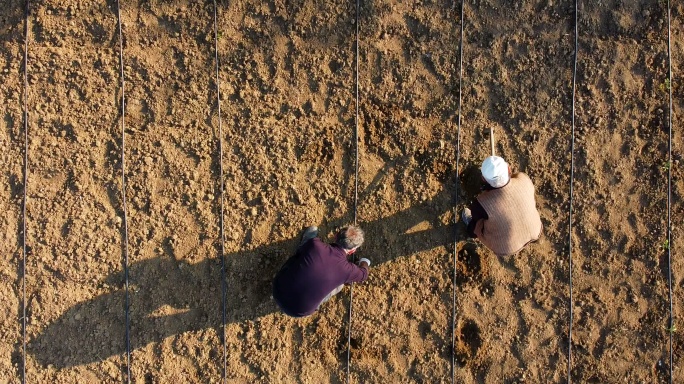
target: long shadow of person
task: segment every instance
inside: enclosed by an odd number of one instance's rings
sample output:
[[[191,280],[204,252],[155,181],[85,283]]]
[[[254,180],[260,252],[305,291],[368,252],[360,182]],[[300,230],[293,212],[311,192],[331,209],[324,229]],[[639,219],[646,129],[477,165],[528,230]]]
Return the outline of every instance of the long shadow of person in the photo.
[[[132,296],[130,312],[131,336],[131,348],[136,349],[178,334],[206,329],[220,329],[222,301],[220,259],[210,259],[194,264],[178,261],[169,252],[164,256],[132,263],[129,270]],[[49,364],[61,368],[96,362],[125,352],[124,334],[125,334],[123,275],[120,271],[109,276],[101,283],[105,289],[112,285],[111,292],[71,307],[29,344],[29,352],[44,366]],[[452,244],[454,239],[454,226],[440,220],[439,216],[451,209],[454,200],[451,191],[444,189],[432,198],[393,215],[374,221],[360,224],[367,234],[367,241],[362,252],[376,261],[375,266],[396,258]],[[226,255],[227,275],[227,322],[234,323],[255,319],[279,311],[271,298],[272,278],[296,247],[296,238]],[[344,217],[327,224],[331,227],[344,223]]]
[[[206,329],[218,328],[221,321],[222,301],[220,260],[210,259],[194,264],[176,260],[168,254],[160,257],[132,263],[129,269],[131,298],[130,313],[130,338],[132,350],[160,341],[170,336]],[[29,344],[28,348],[40,364],[62,368],[96,362],[125,352],[125,326],[123,273],[110,274],[101,284],[106,288],[112,286],[109,293],[75,305],[69,309]],[[238,270],[229,270],[227,279],[228,323],[257,318],[277,310],[271,299],[271,279],[279,267],[279,263],[285,259],[284,252],[293,248],[295,240],[278,242],[249,251],[226,255],[227,260],[238,257],[252,262],[252,267]],[[247,296],[250,301],[246,304],[240,300]]]

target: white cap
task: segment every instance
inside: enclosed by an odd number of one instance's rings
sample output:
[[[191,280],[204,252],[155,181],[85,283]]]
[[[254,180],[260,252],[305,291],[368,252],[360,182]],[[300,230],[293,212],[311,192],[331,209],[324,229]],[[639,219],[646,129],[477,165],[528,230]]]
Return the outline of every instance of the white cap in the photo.
[[[361,258],[359,261],[359,265],[362,262],[366,262],[369,267],[371,265],[371,261],[369,259],[365,258]]]
[[[483,162],[481,168],[482,175],[489,185],[495,188],[499,188],[505,186],[508,182],[510,178],[509,175],[509,166],[502,157],[494,156],[489,156]]]

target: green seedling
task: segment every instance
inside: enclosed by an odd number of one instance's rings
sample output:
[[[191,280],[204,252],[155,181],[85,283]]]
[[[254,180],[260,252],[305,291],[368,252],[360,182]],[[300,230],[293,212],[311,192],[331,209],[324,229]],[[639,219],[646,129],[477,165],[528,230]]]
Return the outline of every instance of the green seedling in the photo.
[[[665,161],[662,166],[662,169],[665,171],[667,171],[671,169],[671,162],[669,161]]]
[[[670,333],[673,333],[677,331],[677,328],[675,324],[673,323],[669,328],[664,326],[662,327]]]
[[[669,244],[669,240],[665,240],[662,245],[662,247],[664,250],[668,250],[670,245]]]
[[[671,82],[670,84],[670,79],[665,79],[665,81],[659,85],[659,88],[661,92],[665,92],[670,90]]]

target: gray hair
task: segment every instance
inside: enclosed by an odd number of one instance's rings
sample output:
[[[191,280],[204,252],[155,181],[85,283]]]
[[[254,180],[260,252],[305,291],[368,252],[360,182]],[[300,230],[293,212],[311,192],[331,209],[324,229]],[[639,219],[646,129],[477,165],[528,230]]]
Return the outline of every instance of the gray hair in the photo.
[[[361,246],[364,241],[364,233],[362,229],[356,226],[350,225],[340,229],[337,234],[336,243],[346,250],[350,250]]]

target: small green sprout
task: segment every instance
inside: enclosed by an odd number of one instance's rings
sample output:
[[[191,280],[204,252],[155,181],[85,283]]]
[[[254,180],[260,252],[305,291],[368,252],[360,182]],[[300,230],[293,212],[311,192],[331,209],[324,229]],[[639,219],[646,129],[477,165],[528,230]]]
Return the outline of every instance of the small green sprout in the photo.
[[[667,171],[671,169],[671,162],[669,161],[665,161],[664,163],[663,161],[662,169],[665,171]]]
[[[664,250],[668,250],[670,246],[669,241],[670,240],[664,240],[662,246],[662,247]]]
[[[664,82],[659,85],[659,88],[661,92],[665,92],[670,90],[671,84],[670,79],[665,79]]]
[[[677,331],[677,328],[675,324],[673,323],[669,328],[664,326],[662,327],[670,333],[673,333]]]

